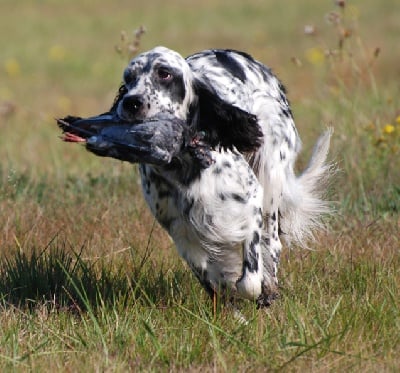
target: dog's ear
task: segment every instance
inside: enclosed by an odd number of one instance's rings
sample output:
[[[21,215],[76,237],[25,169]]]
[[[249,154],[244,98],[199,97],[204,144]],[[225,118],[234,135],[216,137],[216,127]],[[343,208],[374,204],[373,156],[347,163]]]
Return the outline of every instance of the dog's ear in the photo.
[[[257,117],[221,99],[212,88],[207,86],[202,82],[196,81],[194,85],[195,90],[198,100],[195,110],[196,121],[198,130],[206,132],[206,138],[212,146],[220,145],[225,148],[229,148],[236,147],[239,152],[248,152],[255,151],[262,143],[263,134],[257,121]]]

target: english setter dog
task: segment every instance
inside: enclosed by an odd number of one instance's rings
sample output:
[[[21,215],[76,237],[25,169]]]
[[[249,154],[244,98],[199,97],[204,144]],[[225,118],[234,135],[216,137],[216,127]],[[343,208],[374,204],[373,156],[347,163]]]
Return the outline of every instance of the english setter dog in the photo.
[[[156,219],[170,234],[181,257],[185,260],[209,295],[219,294],[224,300],[251,299],[260,307],[269,306],[278,293],[278,267],[283,239],[288,243],[304,245],[307,239],[312,238],[314,229],[321,227],[321,216],[329,212],[328,203],[323,200],[323,187],[330,173],[330,166],[326,162],[331,133],[328,129],[318,140],[308,166],[299,176],[294,175],[294,166],[301,144],[283,86],[270,69],[244,52],[216,49],[206,50],[185,58],[166,47],[158,47],[135,57],[123,72],[123,83],[110,111],[95,117],[84,119],[70,116],[58,121],[66,141],[85,142],[87,149],[98,155],[117,158],[139,164],[144,197]]]

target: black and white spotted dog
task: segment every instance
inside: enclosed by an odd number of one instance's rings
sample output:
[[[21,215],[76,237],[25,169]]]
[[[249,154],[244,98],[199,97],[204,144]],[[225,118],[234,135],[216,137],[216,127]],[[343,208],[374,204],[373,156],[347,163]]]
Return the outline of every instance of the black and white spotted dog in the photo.
[[[326,163],[331,131],[327,131],[318,141],[309,165],[301,175],[295,176],[293,166],[301,144],[283,86],[267,67],[244,53],[231,50],[206,50],[184,59],[177,53],[162,46],[135,57],[124,71],[123,82],[116,100],[110,111],[97,117],[79,120],[70,116],[59,122],[66,133],[66,141],[86,141],[87,148],[97,154],[140,163],[140,171],[144,196],[153,214],[174,240],[177,249],[210,295],[218,293],[231,299],[244,298],[256,301],[258,306],[268,306],[277,294],[277,272],[282,245],[281,239],[303,245],[321,223],[321,216],[329,211],[327,203],[323,201],[321,189],[329,175],[329,167]]]

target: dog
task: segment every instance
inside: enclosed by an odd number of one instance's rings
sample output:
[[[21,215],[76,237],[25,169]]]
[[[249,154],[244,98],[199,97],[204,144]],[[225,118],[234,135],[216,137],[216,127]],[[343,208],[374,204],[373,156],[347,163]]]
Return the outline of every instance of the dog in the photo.
[[[213,49],[203,51],[184,58],[175,51],[162,47],[157,47],[132,59],[124,71],[122,84],[110,111],[97,117],[82,119],[70,116],[58,122],[64,132],[66,141],[85,142],[87,149],[98,155],[112,157],[139,164],[143,194],[152,213],[173,239],[180,256],[185,260],[208,294],[213,297],[218,294],[226,301],[233,302],[243,298],[255,301],[258,307],[268,307],[278,294],[278,269],[282,247],[281,238],[289,245],[305,246],[315,230],[323,226],[322,217],[330,212],[329,204],[323,197],[324,187],[331,174],[331,165],[326,162],[332,130],[328,129],[317,141],[308,166],[300,175],[295,175],[294,166],[301,144],[284,87],[269,68],[246,53],[233,50]]]

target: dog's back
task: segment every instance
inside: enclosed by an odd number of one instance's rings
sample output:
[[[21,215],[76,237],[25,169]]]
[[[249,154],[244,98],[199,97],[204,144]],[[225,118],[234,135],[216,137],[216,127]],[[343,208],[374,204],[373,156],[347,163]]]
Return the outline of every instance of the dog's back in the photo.
[[[294,174],[294,164],[301,147],[301,143],[286,94],[285,88],[269,68],[245,53],[232,50],[205,50],[204,51],[188,57],[187,61],[197,78],[212,89],[222,99],[256,116],[263,135],[262,144],[258,150],[245,155],[264,189],[263,208],[267,217],[275,217],[266,226],[268,236],[274,241],[279,230],[287,242],[293,242],[304,246],[313,233],[314,229],[321,226],[321,216],[329,211],[328,205],[322,198],[323,190],[329,177],[330,167],[326,162],[332,130],[327,130],[317,143],[309,165],[300,177]],[[279,227],[275,222],[280,217]]]

